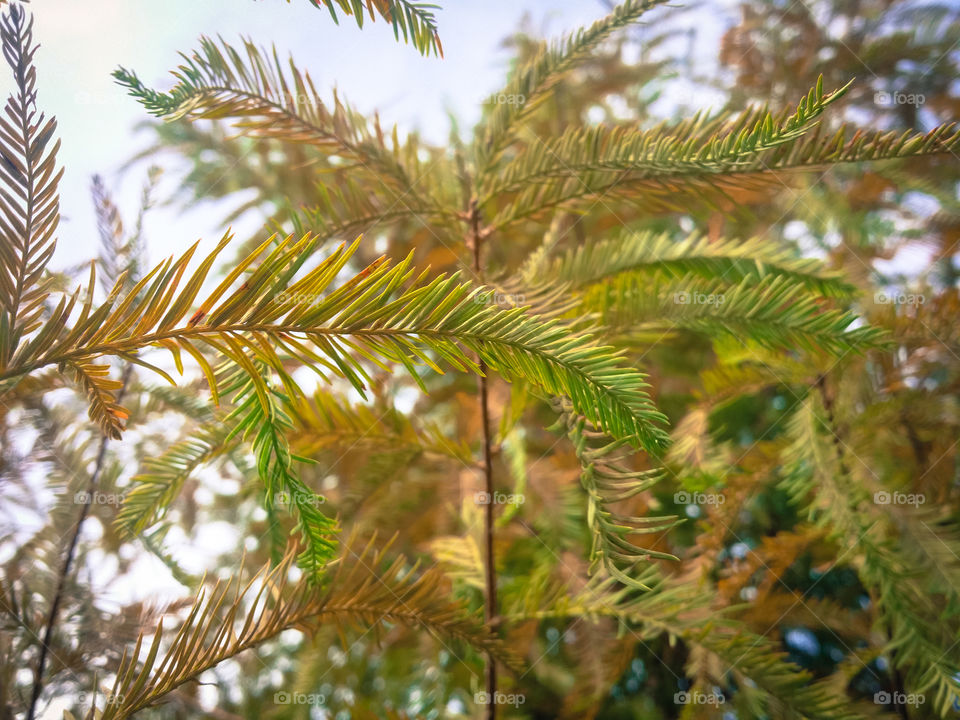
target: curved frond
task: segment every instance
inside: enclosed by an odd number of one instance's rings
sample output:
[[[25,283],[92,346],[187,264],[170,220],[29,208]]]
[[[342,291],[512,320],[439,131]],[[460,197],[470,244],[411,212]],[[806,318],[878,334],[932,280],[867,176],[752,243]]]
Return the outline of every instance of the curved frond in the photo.
[[[129,412],[116,402],[116,393],[122,389],[122,381],[109,378],[110,365],[96,364],[83,359],[61,363],[61,370],[69,369],[86,394],[89,405],[89,417],[100,426],[103,435],[115,439],[121,438]]]
[[[133,652],[122,657],[109,697],[115,701],[106,704],[99,720],[121,720],[161,700],[165,695],[225,660],[257,646],[292,628],[310,633],[324,625],[368,627],[384,622],[421,627],[436,637],[463,642],[516,668],[519,662],[483,624],[444,592],[444,575],[435,567],[422,572],[402,558],[387,561],[386,548],[375,551],[372,540],[365,548],[348,549],[332,570],[326,591],[305,580],[293,582],[289,579],[294,553],[291,549],[277,567],[263,566],[247,584],[235,579],[215,584],[208,592],[202,592],[172,639],[166,643],[161,623],[150,642],[141,636]]]
[[[196,469],[229,451],[232,447],[239,444],[239,438],[229,438],[232,428],[222,422],[213,422],[202,425],[187,438],[171,445],[158,457],[144,458],[140,471],[130,481],[130,489],[125,495],[115,523],[127,535],[139,534],[158,521],[180,492],[187,480]]]
[[[653,287],[627,274],[606,284],[593,286],[584,295],[584,307],[599,313],[603,323],[616,332],[630,333],[645,330],[662,330],[685,329],[736,342],[751,341],[768,348],[802,348],[815,354],[825,352],[836,355],[875,347],[886,342],[886,333],[878,328],[856,325],[858,318],[853,313],[829,307],[822,298],[804,292],[804,287],[783,276],[761,279],[750,275],[733,285],[692,276]]]
[[[666,0],[626,0],[608,15],[587,28],[582,28],[569,37],[551,45],[544,43],[539,53],[516,70],[507,84],[499,94],[517,100],[511,103],[503,102],[495,104],[476,149],[482,182],[495,182],[493,169],[516,133],[518,124],[546,98],[548,92],[564,75],[586,59],[605,40],[618,30],[635,22],[648,10],[666,2]]]
[[[679,522],[675,517],[665,516],[641,517],[621,514],[611,508],[618,503],[628,501],[649,489],[658,482],[662,474],[661,470],[635,470],[628,467],[629,454],[622,440],[613,440],[589,426],[584,418],[572,413],[569,407],[563,412],[561,420],[581,464],[581,484],[587,495],[587,521],[592,534],[592,546],[590,554],[591,572],[600,566],[620,582],[630,587],[648,589],[637,570],[641,569],[640,561],[651,558],[678,559],[673,555],[633,544],[628,538],[639,534],[664,533]]]
[[[149,273],[118,303],[117,293],[94,311],[88,299],[72,327],[66,328],[76,303],[76,294],[58,308],[42,333],[22,349],[1,379],[23,375],[44,366],[114,354],[163,372],[135,355],[150,346],[169,349],[181,371],[183,350],[194,357],[203,369],[216,399],[218,391],[214,372],[197,346],[202,344],[227,357],[253,377],[257,375],[250,358],[257,358],[279,376],[290,395],[300,394],[280,355],[309,366],[325,379],[331,374],[346,378],[361,394],[369,378],[364,362],[389,370],[389,363],[405,366],[419,383],[418,364],[440,373],[443,366],[478,372],[474,354],[508,380],[525,380],[548,395],[570,397],[577,411],[613,435],[654,450],[666,441],[660,425],[664,419],[647,396],[644,374],[620,365],[620,354],[557,321],[541,319],[522,308],[501,309],[488,289],[473,289],[452,276],[427,281],[425,272],[415,277],[408,258],[392,268],[386,258],[377,261],[334,290],[331,285],[358,246],[341,247],[298,280],[290,282],[310,256],[316,240],[308,234],[296,242],[291,236],[267,253],[271,238],[236,267],[183,324],[216,256],[230,238],[226,238],[186,282],[183,278],[196,245],[175,262],[168,260]],[[238,289],[231,291],[241,274],[266,252],[265,256]],[[267,407],[266,389],[259,383],[254,385],[262,406]]]
[[[291,399],[274,389],[262,367],[256,368],[256,374],[247,375],[248,370],[239,365],[229,369],[225,383],[235,395],[232,399],[234,407],[223,423],[232,429],[225,441],[237,436],[251,443],[258,474],[264,486],[267,511],[272,510],[276,504],[286,505],[286,509],[295,517],[304,549],[298,557],[298,564],[306,571],[308,580],[319,581],[322,570],[333,558],[337,547],[335,538],[339,530],[336,522],[320,510],[326,499],[306,485],[294,469],[294,462],[304,460],[292,454],[287,437],[293,427]]]
[[[308,144],[352,163],[356,172],[368,171],[371,184],[384,183],[402,192],[411,191],[422,171],[417,155],[419,147],[411,140],[401,145],[395,128],[388,139],[377,117],[371,122],[339,99],[335,93],[332,110],[323,102],[308,73],[301,71],[292,61],[282,64],[276,50],[261,50],[250,41],[245,41],[242,53],[225,42],[202,37],[199,51],[184,57],[184,63],[173,73],[179,82],[165,94],[146,87],[133,72],[121,68],[114,72],[114,78],[153,115],[169,118],[212,119],[237,118],[237,127],[254,136]]]
[[[490,231],[502,230],[521,220],[534,219],[564,209],[573,210],[600,197],[621,198],[650,211],[688,211],[691,205],[714,207],[725,203],[736,189],[781,189],[788,174],[842,163],[886,160],[936,154],[956,153],[960,148],[960,131],[955,124],[940,125],[926,133],[863,131],[845,125],[832,134],[823,134],[816,120],[847,88],[824,95],[820,83],[799,104],[794,114],[775,117],[764,108],[750,110],[737,117],[696,116],[671,129],[661,125],[649,130],[603,126],[571,129],[559,138],[535,145],[500,171],[482,199],[482,204],[508,192],[514,198],[492,218]]]
[[[535,254],[521,272],[527,281],[549,281],[579,288],[607,281],[621,274],[628,273],[647,279],[681,280],[690,276],[712,279],[721,278],[731,284],[750,276],[763,280],[775,277],[783,277],[810,290],[831,297],[847,297],[855,290],[837,274],[827,271],[817,259],[799,257],[787,249],[760,238],[745,240],[722,239],[714,240],[694,234],[678,242],[667,233],[643,232],[623,232],[620,236],[571,248],[561,256],[552,259]]]
[[[438,35],[436,21],[433,11],[439,8],[437,5],[407,0],[378,0],[364,3],[360,0],[309,0],[314,7],[327,9],[335,23],[339,22],[335,9],[339,8],[345,15],[354,17],[358,27],[362,28],[364,23],[364,10],[368,11],[371,22],[378,15],[392,25],[395,37],[399,41],[401,33],[405,43],[410,42],[423,55],[433,54],[443,57],[442,46]]]

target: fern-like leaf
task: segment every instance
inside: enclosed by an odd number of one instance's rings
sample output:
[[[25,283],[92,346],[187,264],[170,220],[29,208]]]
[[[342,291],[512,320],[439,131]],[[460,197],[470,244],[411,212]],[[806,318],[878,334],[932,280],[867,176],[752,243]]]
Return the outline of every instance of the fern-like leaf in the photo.
[[[45,301],[49,293],[49,284],[44,277],[46,266],[54,251],[56,241],[54,236],[59,220],[59,199],[57,187],[63,171],[55,166],[59,140],[54,140],[57,123],[37,109],[36,71],[33,60],[37,47],[32,40],[33,17],[27,17],[21,6],[14,4],[4,13],[0,21],[3,55],[13,73],[16,89],[7,100],[4,113],[0,120],[0,367],[6,366],[24,337],[41,327]]]
[[[634,276],[623,275],[608,283],[590,288],[584,295],[584,307],[599,313],[603,322],[615,331],[634,332],[645,330],[669,331],[677,328],[700,332],[736,343],[751,341],[768,348],[801,348],[816,354],[824,352],[840,356],[851,350],[860,351],[886,343],[886,334],[878,328],[856,325],[858,318],[851,312],[829,307],[823,298],[804,292],[804,287],[784,275],[761,279],[750,275],[733,285],[692,276],[653,287]]]
[[[960,131],[955,124],[940,125],[926,133],[904,132],[864,132],[846,125],[830,135],[822,133],[816,121],[843,93],[846,87],[825,96],[820,82],[798,105],[795,113],[774,116],[764,108],[749,110],[739,116],[696,116],[672,128],[661,126],[648,130],[618,127],[573,128],[557,139],[534,145],[502,169],[481,197],[481,206],[509,192],[514,198],[492,218],[490,231],[501,231],[522,220],[536,219],[563,209],[573,210],[600,197],[624,198],[633,205],[653,211],[688,211],[691,205],[720,206],[737,189],[782,189],[788,173],[827,167],[840,163],[887,160],[925,155],[956,153],[960,147]]]
[[[613,440],[589,426],[584,418],[576,415],[569,406],[564,408],[559,425],[565,429],[581,464],[581,484],[587,495],[587,521],[592,533],[592,546],[590,557],[592,572],[601,566],[622,584],[636,588],[647,589],[638,572],[643,567],[638,563],[649,558],[676,559],[673,555],[636,545],[629,540],[630,535],[663,533],[678,523],[676,518],[663,516],[644,517],[625,515],[615,512],[612,508],[617,503],[628,501],[652,487],[661,478],[660,470],[633,470],[628,465],[629,455],[622,440]]]
[[[854,288],[836,273],[831,273],[816,259],[799,257],[788,250],[762,238],[743,240],[724,239],[714,240],[695,234],[677,242],[669,233],[641,232],[623,232],[617,236],[572,248],[559,257],[551,258],[542,254],[534,254],[521,271],[526,282],[549,282],[579,289],[607,281],[624,274],[630,274],[639,280],[679,280],[689,277],[721,279],[732,284],[751,275],[762,280],[774,277],[783,277],[810,290],[829,297],[846,297],[852,294]]]
[[[644,13],[667,0],[628,0],[618,6],[608,15],[587,28],[579,30],[571,36],[551,45],[544,44],[536,55],[519,67],[499,94],[516,101],[497,103],[488,119],[476,149],[482,180],[490,180],[496,176],[495,168],[503,152],[515,136],[520,124],[547,96],[549,90],[567,73],[574,69],[615,32],[637,21]]]
[[[395,131],[389,141],[377,118],[371,123],[335,96],[332,110],[323,102],[309,75],[290,62],[288,66],[281,62],[276,50],[261,50],[247,40],[242,53],[226,43],[203,37],[198,52],[184,58],[184,63],[173,73],[179,82],[166,94],[146,87],[133,72],[121,68],[114,72],[115,79],[152,114],[172,120],[183,117],[216,119],[237,118],[237,126],[253,136],[308,144],[352,163],[357,172],[368,172],[371,183],[384,183],[402,193],[411,192],[421,171],[415,144],[401,145]]]
[[[360,0],[309,0],[314,7],[327,9],[335,23],[339,21],[336,11],[338,7],[345,15],[354,17],[358,27],[362,28],[366,9],[372,22],[378,15],[392,25],[397,41],[402,34],[405,43],[410,42],[423,55],[433,54],[443,57],[443,49],[438,35],[436,21],[433,11],[439,9],[437,5],[406,0],[379,0],[364,2]]]
[[[291,236],[266,253],[273,239],[266,241],[230,273],[187,322],[183,323],[218,252],[227,244],[228,237],[181,286],[196,245],[175,262],[170,259],[145,276],[121,302],[116,294],[94,311],[88,298],[75,322],[68,328],[77,300],[76,293],[57,308],[44,330],[19,352],[0,380],[23,375],[48,365],[117,354],[170,377],[135,354],[149,346],[168,348],[182,373],[182,351],[195,357],[218,398],[216,375],[197,345],[204,345],[236,363],[252,377],[258,377],[250,358],[257,358],[279,376],[291,397],[300,394],[278,351],[290,359],[308,365],[324,378],[331,374],[346,378],[361,394],[369,379],[364,361],[388,370],[388,363],[403,365],[419,383],[418,364],[440,373],[443,365],[459,370],[479,371],[474,354],[509,380],[525,380],[548,395],[570,397],[577,411],[612,435],[654,450],[664,444],[663,419],[648,397],[643,373],[620,366],[620,354],[557,321],[542,320],[520,308],[501,309],[493,300],[493,290],[473,289],[453,276],[426,281],[424,272],[415,277],[408,258],[394,267],[381,258],[335,290],[330,287],[358,245],[342,246],[301,278],[290,282],[310,256],[317,240],[308,235],[296,241]],[[238,289],[229,292],[241,274],[266,252],[265,256]],[[263,408],[270,407],[263,382],[254,385]]]
[[[418,626],[435,635],[466,643],[483,652],[489,652],[513,668],[518,667],[518,661],[483,624],[443,591],[444,575],[435,567],[421,572],[417,564],[410,565],[403,557],[387,561],[386,548],[375,550],[372,542],[355,550],[350,547],[332,569],[326,591],[305,580],[294,583],[288,578],[295,553],[292,549],[276,567],[264,566],[246,584],[237,579],[218,583],[208,592],[202,593],[169,643],[164,638],[161,623],[150,642],[142,636],[132,653],[124,655],[116,671],[116,680],[107,696],[113,700],[105,705],[99,720],[121,720],[161,700],[167,694],[225,660],[257,646],[292,628],[311,633],[328,622],[342,626],[375,626],[383,622]]]

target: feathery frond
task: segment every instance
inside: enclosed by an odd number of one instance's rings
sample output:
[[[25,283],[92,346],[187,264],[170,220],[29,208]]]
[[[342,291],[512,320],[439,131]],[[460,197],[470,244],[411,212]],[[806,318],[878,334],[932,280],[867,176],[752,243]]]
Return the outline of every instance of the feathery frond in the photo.
[[[226,453],[234,446],[239,444],[239,438],[228,439],[233,427],[218,421],[204,424],[187,438],[171,445],[158,457],[144,459],[139,472],[130,480],[131,489],[126,493],[116,521],[117,525],[125,534],[134,535],[141,533],[162,518],[164,513],[180,492],[185,482],[197,468]]]
[[[308,487],[294,470],[293,463],[304,459],[292,454],[287,437],[294,425],[290,415],[291,403],[290,398],[272,388],[263,366],[256,368],[256,375],[248,375],[245,368],[238,366],[227,369],[224,383],[228,393],[235,393],[232,398],[234,409],[223,421],[232,429],[225,442],[236,436],[251,442],[259,478],[263,482],[268,510],[277,504],[284,504],[295,517],[304,549],[298,557],[298,563],[307,575],[308,580],[318,582],[323,568],[333,559],[337,546],[334,539],[338,531],[337,523],[322,512],[321,508],[326,499]]]
[[[569,406],[563,408],[559,427],[563,427],[572,443],[581,465],[581,484],[587,495],[587,522],[592,534],[592,546],[590,554],[591,572],[601,566],[612,576],[625,585],[636,588],[647,589],[638,570],[638,564],[645,559],[654,558],[676,559],[672,554],[633,544],[628,538],[632,535],[658,533],[662,534],[678,523],[675,517],[655,516],[651,517],[624,515],[612,510],[610,506],[633,499],[656,484],[663,474],[660,470],[633,470],[626,465],[630,458],[622,440],[613,440],[589,426],[584,418],[576,415]]]
[[[592,287],[584,294],[583,307],[600,314],[601,321],[613,330],[626,333],[655,329],[664,330],[685,329],[740,342],[751,341],[768,348],[801,348],[815,354],[822,352],[838,355],[882,345],[886,340],[885,331],[869,326],[857,326],[857,316],[850,312],[828,307],[822,298],[804,292],[804,287],[784,275],[761,279],[750,275],[734,284],[692,276],[651,287],[641,279],[625,275],[605,284]]]
[[[360,0],[309,0],[314,7],[327,9],[335,23],[339,23],[336,11],[337,6],[346,16],[353,16],[358,26],[362,29],[364,21],[364,10],[368,11],[372,22],[378,15],[392,25],[396,39],[399,41],[401,33],[405,43],[410,42],[423,55],[428,55],[432,52],[439,57],[443,56],[442,46],[438,35],[436,21],[433,11],[440,8],[437,5],[407,0],[376,0],[372,2],[364,2]]]
[[[692,276],[707,279],[721,278],[731,284],[751,276],[763,280],[775,277],[783,277],[807,289],[829,297],[848,297],[854,288],[837,273],[827,271],[817,259],[798,257],[788,250],[761,238],[745,240],[721,239],[715,240],[695,234],[677,242],[669,233],[624,231],[610,238],[571,248],[558,258],[536,254],[521,268],[525,281],[556,282],[578,289],[610,280],[621,274],[629,273],[642,280],[681,280]]]
[[[790,423],[791,443],[785,454],[787,463],[782,484],[796,504],[804,504],[814,520],[841,542],[849,543],[861,579],[877,599],[875,621],[890,637],[887,647],[892,664],[906,672],[916,693],[933,695],[933,705],[940,717],[947,717],[960,690],[960,652],[954,644],[945,650],[939,645],[944,633],[956,636],[956,617],[942,618],[934,597],[920,589],[917,578],[930,571],[937,575],[942,571],[907,557],[899,543],[894,543],[882,529],[889,518],[878,512],[863,484],[853,481],[854,477],[846,467],[842,441],[834,439],[827,414],[815,395],[809,394]],[[947,584],[947,598],[939,600],[956,609],[957,599]],[[936,578],[934,587],[945,588]]]
[[[117,303],[119,288],[95,311],[88,299],[71,328],[67,327],[77,301],[76,294],[60,303],[42,332],[21,349],[0,379],[23,375],[44,366],[114,354],[168,375],[135,354],[150,346],[169,349],[182,373],[182,350],[193,356],[203,369],[216,399],[218,391],[212,367],[196,345],[202,344],[230,359],[255,378],[251,355],[278,374],[291,397],[300,394],[277,350],[315,370],[324,379],[329,373],[346,378],[360,393],[369,379],[363,360],[387,370],[389,363],[405,366],[419,384],[418,363],[440,373],[442,364],[458,370],[478,371],[472,352],[508,380],[524,379],[548,395],[569,396],[577,411],[613,435],[652,449],[664,443],[663,418],[646,395],[643,373],[619,366],[619,354],[594,342],[588,334],[572,333],[560,322],[542,320],[520,308],[502,309],[492,302],[492,290],[472,289],[454,276],[425,281],[425,272],[415,277],[408,258],[392,268],[385,259],[374,263],[334,291],[330,286],[358,246],[341,247],[298,280],[290,282],[308,259],[317,240],[308,235],[296,241],[290,236],[268,253],[240,287],[229,293],[237,278],[268,250],[272,237],[237,266],[211,294],[187,323],[183,323],[215,258],[229,240],[227,236],[181,287],[181,282],[196,245],[175,262],[170,259],[145,276],[123,300]],[[265,386],[254,383],[263,408],[268,408]]]
[[[311,456],[324,449],[358,448],[365,451],[373,449],[383,452],[394,450],[398,452],[413,451],[418,455],[425,452],[446,456],[468,464],[473,461],[468,443],[447,437],[436,424],[424,422],[415,423],[412,418],[392,408],[385,409],[351,402],[343,398],[318,388],[309,401],[297,404],[291,442],[301,455]]]
[[[222,40],[219,44],[210,38],[202,37],[199,51],[184,57],[184,63],[173,73],[179,82],[167,94],[147,88],[134,73],[120,68],[113,75],[151,114],[172,120],[183,117],[216,119],[237,118],[239,128],[255,136],[309,144],[355,164],[357,171],[369,170],[371,182],[383,182],[403,192],[411,190],[421,170],[415,143],[401,144],[395,129],[388,141],[377,117],[372,123],[334,96],[333,109],[328,109],[315,88],[309,74],[298,69],[292,60],[286,68],[275,50],[261,50],[250,41],[245,41],[243,54]]]
[[[499,172],[481,199],[482,205],[508,192],[516,196],[491,219],[491,230],[502,231],[517,222],[551,214],[560,209],[573,210],[600,197],[623,198],[636,207],[653,211],[685,211],[693,204],[710,207],[724,203],[735,189],[781,189],[788,173],[853,162],[886,160],[924,155],[956,153],[960,147],[960,131],[955,124],[940,125],[926,133],[877,131],[869,134],[846,126],[826,136],[814,121],[844,93],[846,87],[825,96],[820,83],[799,104],[795,113],[775,117],[764,108],[750,110],[737,117],[723,115],[713,118],[698,115],[670,129],[662,125],[646,131],[620,127],[573,128],[558,138],[531,147]]]
[[[311,633],[326,624],[367,627],[384,622],[418,626],[435,635],[466,643],[480,651],[490,652],[514,668],[518,661],[488,629],[457,602],[447,599],[442,589],[444,575],[435,568],[421,572],[417,563],[411,565],[402,558],[388,560],[386,554],[389,545],[377,551],[371,542],[355,551],[349,545],[332,569],[326,591],[305,580],[292,583],[289,576],[295,552],[291,549],[277,567],[264,566],[246,584],[237,579],[217,583],[207,592],[201,593],[172,640],[167,644],[160,624],[149,644],[142,636],[133,651],[122,658],[109,696],[113,701],[104,706],[100,720],[121,720],[155,703],[180,686],[197,678],[202,672],[291,628]],[[141,648],[147,650],[141,661]]]
[[[793,717],[814,720],[852,720],[861,716],[848,710],[849,702],[832,696],[820,685],[812,683],[809,673],[784,662],[785,656],[771,641],[751,633],[735,621],[720,615],[708,616],[711,597],[689,584],[665,579],[652,567],[638,578],[649,588],[645,590],[619,585],[613,577],[596,576],[588,585],[572,595],[557,588],[538,601],[541,605],[529,604],[516,618],[584,618],[594,621],[604,617],[616,619],[640,640],[648,640],[665,634],[672,638],[680,638],[691,650],[691,654],[708,653],[721,673],[710,678],[714,684],[725,689],[736,688],[732,702],[743,712],[757,716]]]
[[[33,40],[33,17],[28,17],[20,5],[14,4],[3,15],[0,30],[4,58],[12,71],[17,90],[7,98],[4,116],[0,120],[0,276],[0,367],[6,367],[21,341],[40,327],[50,287],[43,274],[56,246],[55,234],[59,219],[59,197],[57,189],[63,170],[56,167],[56,155],[61,143],[53,138],[58,123],[37,109],[36,71],[33,61],[37,48]]]
[[[515,135],[524,118],[544,100],[547,94],[564,75],[575,68],[615,32],[635,22],[647,11],[666,2],[666,0],[626,0],[604,18],[562,40],[551,45],[543,44],[536,55],[516,70],[499,95],[514,99],[516,102],[500,102],[495,105],[476,147],[481,182],[489,180],[497,174],[494,170],[503,153]]]

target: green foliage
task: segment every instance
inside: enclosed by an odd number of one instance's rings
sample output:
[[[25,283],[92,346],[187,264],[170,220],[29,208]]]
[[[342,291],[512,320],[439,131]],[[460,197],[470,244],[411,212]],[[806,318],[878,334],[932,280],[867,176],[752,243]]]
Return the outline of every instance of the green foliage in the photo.
[[[884,44],[885,10],[867,18],[824,1],[815,12],[776,12],[762,0],[724,38],[723,58],[742,80],[721,112],[661,118],[656,101],[673,66],[655,53],[676,46],[656,1],[626,1],[593,25],[550,44],[518,34],[509,42],[517,57],[503,90],[491,98],[470,143],[453,127],[449,147],[423,141],[320,94],[305,70],[273,49],[202,38],[161,92],[121,67],[114,78],[162,124],[147,158],[170,146],[191,159],[179,199],[225,198],[231,217],[260,212],[271,231],[237,243],[228,231],[212,253],[195,260],[198,245],[149,269],[143,261],[142,213],[129,233],[103,182],[93,185],[102,253],[85,282],[47,270],[58,225],[54,125],[37,111],[31,23],[15,5],[0,25],[16,87],[0,125],[0,412],[1,479],[19,488],[45,470],[57,496],[40,530],[5,554],[0,589],[0,707],[37,715],[44,698],[113,683],[90,717],[122,718],[169,701],[177,712],[203,711],[191,683],[210,683],[221,711],[245,717],[302,717],[306,708],[269,701],[274,685],[322,695],[329,716],[465,716],[483,668],[509,667],[494,689],[524,697],[516,717],[720,717],[823,718],[947,716],[960,693],[956,619],[960,610],[960,529],[956,512],[958,333],[955,92],[942,83],[953,43],[929,39],[960,20],[943,12]],[[160,569],[199,593],[165,612],[179,617],[175,633],[133,604],[111,614],[72,568],[89,566],[88,516],[103,528],[94,548],[128,572],[128,543],[137,539]],[[910,56],[934,69],[925,113],[890,119],[836,43],[868,49],[876,81],[899,78]],[[442,54],[431,5],[390,0],[310,0],[333,15],[385,19],[423,54]],[[935,271],[911,281],[901,303],[884,294],[905,278],[876,269],[918,238],[933,252]],[[221,582],[209,583],[180,563],[214,521],[236,531],[238,546],[207,560]],[[817,37],[830,52],[794,56],[803,42],[768,43],[750,23],[758,16],[782,39]],[[123,496],[115,505],[74,508],[69,498],[84,487]],[[376,629],[376,641],[336,644],[342,626]],[[650,18],[637,61],[623,29]],[[352,537],[397,533],[381,549],[340,539],[340,526]],[[35,678],[28,684],[12,666],[15,653],[27,657]],[[261,570],[244,583],[240,549]],[[677,698],[682,691],[714,698],[710,706]],[[139,381],[144,371],[171,383],[159,389]],[[932,215],[916,209],[918,194],[938,205]],[[850,117],[868,117],[877,130],[852,126]],[[124,632],[104,629],[115,616],[125,620]],[[151,172],[141,205],[151,206]]]

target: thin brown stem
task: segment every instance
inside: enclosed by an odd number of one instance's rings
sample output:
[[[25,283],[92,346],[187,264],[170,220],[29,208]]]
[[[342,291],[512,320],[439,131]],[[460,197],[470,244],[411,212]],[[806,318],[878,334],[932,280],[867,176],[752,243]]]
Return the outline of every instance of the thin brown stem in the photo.
[[[485,584],[486,599],[485,606],[485,619],[488,625],[494,627],[497,616],[497,598],[494,541],[494,495],[492,453],[492,441],[490,432],[489,401],[486,363],[478,356],[478,364],[480,371],[477,382],[480,402],[483,443],[484,490],[488,501],[484,506]],[[470,205],[469,216],[474,269],[478,278],[482,277],[480,220],[477,202],[473,200]],[[497,667],[494,656],[488,652],[486,666],[487,720],[496,720]]]
[[[109,437],[105,434],[101,439],[96,458],[94,470],[87,484],[86,490],[88,502],[82,504],[79,516],[74,527],[58,577],[56,588],[46,621],[40,648],[40,653],[34,671],[33,685],[26,720],[34,720],[38,704],[43,688],[43,679],[60,608],[75,557],[83,524],[88,516],[93,497],[97,489],[104,464]],[[125,393],[133,369],[133,365],[127,365],[123,375],[122,384],[118,392],[116,402],[120,403]]]

